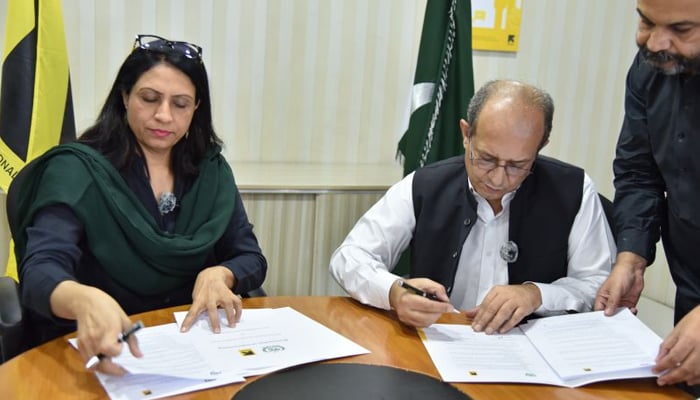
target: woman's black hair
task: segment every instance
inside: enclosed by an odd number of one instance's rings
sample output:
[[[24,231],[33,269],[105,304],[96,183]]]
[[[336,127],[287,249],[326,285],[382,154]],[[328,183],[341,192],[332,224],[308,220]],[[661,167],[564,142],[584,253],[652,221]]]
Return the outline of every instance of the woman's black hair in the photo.
[[[201,58],[190,58],[176,51],[156,51],[137,47],[129,55],[120,68],[114,83],[94,125],[88,128],[77,140],[94,148],[103,154],[120,171],[133,163],[136,157],[140,157],[140,148],[126,120],[126,111],[123,99],[123,93],[129,93],[142,74],[159,64],[166,63],[179,70],[189,77],[195,87],[195,103],[199,105],[194,112],[187,137],[180,140],[172,149],[171,166],[174,176],[184,178],[198,175],[198,166],[211,146],[221,146],[222,142],[213,129],[209,83],[207,73]]]

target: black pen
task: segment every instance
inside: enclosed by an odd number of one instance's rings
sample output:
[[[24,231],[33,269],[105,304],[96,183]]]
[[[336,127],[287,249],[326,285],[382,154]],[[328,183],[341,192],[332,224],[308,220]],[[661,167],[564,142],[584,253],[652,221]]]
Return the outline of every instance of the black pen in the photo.
[[[424,291],[416,287],[411,285],[402,279],[398,281],[399,286],[400,286],[412,293],[426,298],[435,301],[442,302],[446,302],[439,299],[437,295],[430,293]],[[461,312],[454,308],[451,312],[461,314]]]
[[[418,288],[411,285],[405,281],[401,280],[399,280],[398,284],[405,289],[414,294],[427,298],[431,300],[443,302],[434,294],[430,293],[428,293]]]
[[[117,339],[117,343],[122,343],[128,340],[128,338],[140,329],[144,327],[142,321],[138,321],[128,329],[119,335]],[[85,366],[88,370],[96,365],[106,357],[104,354],[100,353],[99,354],[92,356],[87,362]]]

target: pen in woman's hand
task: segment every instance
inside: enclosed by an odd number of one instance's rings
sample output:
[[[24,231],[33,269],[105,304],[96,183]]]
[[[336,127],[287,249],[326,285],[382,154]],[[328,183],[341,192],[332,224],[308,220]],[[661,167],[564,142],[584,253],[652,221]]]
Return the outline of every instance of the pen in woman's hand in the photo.
[[[138,321],[128,329],[120,334],[117,339],[117,342],[120,343],[126,342],[130,336],[140,329],[144,327],[142,321]],[[88,370],[96,365],[106,357],[104,354],[100,353],[92,356],[87,362],[85,366]]]

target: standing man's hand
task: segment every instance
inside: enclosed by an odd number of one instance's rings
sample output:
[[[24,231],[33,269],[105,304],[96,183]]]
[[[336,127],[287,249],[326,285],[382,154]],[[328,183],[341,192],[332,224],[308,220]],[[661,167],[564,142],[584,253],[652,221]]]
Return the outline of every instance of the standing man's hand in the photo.
[[[637,312],[636,306],[644,286],[644,272],[647,262],[643,257],[631,252],[622,252],[617,255],[616,262],[609,276],[598,291],[595,301],[594,310],[605,310],[605,315],[613,315],[618,307],[625,307],[630,308],[633,313]]]
[[[700,305],[683,317],[660,346],[653,372],[660,374],[667,371],[656,380],[659,385],[668,385],[685,382],[690,386],[700,384],[700,335]]]

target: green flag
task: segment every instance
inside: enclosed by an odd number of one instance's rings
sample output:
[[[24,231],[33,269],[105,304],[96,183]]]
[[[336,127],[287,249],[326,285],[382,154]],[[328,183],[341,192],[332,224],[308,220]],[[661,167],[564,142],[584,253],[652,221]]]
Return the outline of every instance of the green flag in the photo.
[[[427,0],[412,93],[409,125],[398,145],[398,156],[403,159],[404,176],[423,166],[442,159],[464,153],[459,125],[459,120],[465,117],[468,104],[474,92],[472,54],[471,15],[470,0]],[[408,276],[410,269],[410,249],[406,249],[392,272],[398,275]]]
[[[469,0],[428,0],[426,6],[412,94],[409,125],[398,145],[398,154],[403,160],[404,176],[418,168],[436,161],[464,153],[459,125],[459,120],[465,116],[468,104],[474,92],[472,57],[471,11]]]

